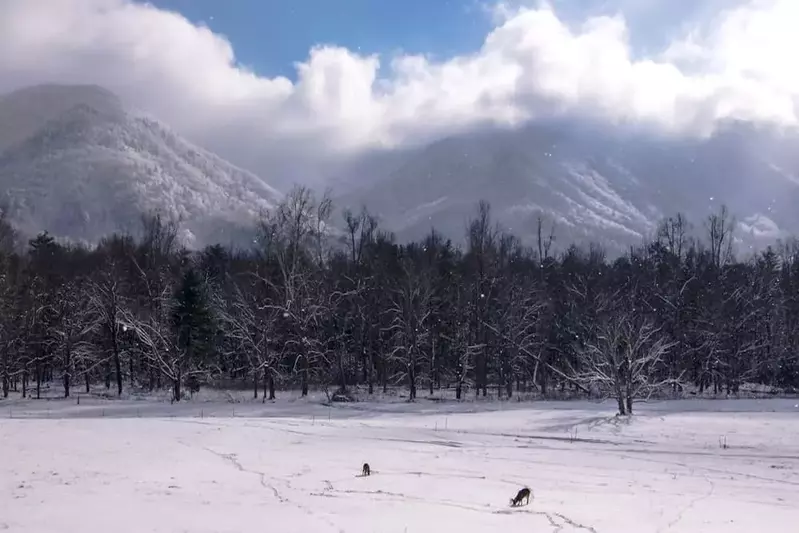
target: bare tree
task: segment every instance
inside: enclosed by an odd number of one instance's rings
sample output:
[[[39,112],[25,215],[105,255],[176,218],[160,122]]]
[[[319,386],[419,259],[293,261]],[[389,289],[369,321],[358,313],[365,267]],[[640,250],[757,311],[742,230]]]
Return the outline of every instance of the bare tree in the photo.
[[[327,256],[327,248],[330,235],[330,219],[333,209],[333,205],[331,197],[331,192],[327,190],[319,201],[315,203],[315,213],[313,219],[314,228],[313,235],[315,243],[316,261],[319,267],[324,266]]]
[[[152,307],[158,312],[147,311],[143,316],[137,316],[128,309],[120,309],[119,322],[126,333],[130,330],[136,339],[139,351],[152,368],[166,377],[172,384],[174,401],[180,401],[182,397],[182,385],[188,380],[195,380],[214,371],[213,364],[206,358],[201,356],[199,346],[207,340],[188,317],[182,316],[181,303],[173,294],[172,289],[168,288],[158,297],[158,303]]]
[[[314,270],[321,266],[318,262],[322,257],[322,232],[331,211],[331,204],[327,196],[318,204],[310,189],[296,186],[261,225],[262,240],[266,255],[273,258],[278,266],[281,280],[273,285],[281,295],[276,304],[281,310],[283,321],[289,334],[285,344],[287,349],[293,350],[296,355],[293,369],[300,373],[303,397],[308,394],[309,376],[313,359],[322,356],[323,352],[309,330],[319,325],[319,281]],[[316,246],[316,266],[308,251]]]
[[[235,285],[233,299],[221,315],[224,330],[236,349],[243,353],[253,377],[253,386],[254,398],[258,397],[259,376],[263,376],[263,401],[275,399],[275,381],[280,377],[279,364],[281,353],[277,347],[276,336],[276,329],[280,312],[279,308],[270,304],[263,296],[263,292],[250,284],[244,287]]]
[[[181,390],[180,383],[185,376],[188,366],[186,355],[177,345],[177,340],[170,328],[169,312],[170,308],[169,300],[171,295],[169,289],[165,289],[157,298],[157,302],[145,313],[137,316],[131,309],[120,309],[119,322],[125,332],[131,331],[136,340],[136,348],[152,370],[166,377],[173,385],[173,400],[178,402],[181,398]]]
[[[550,251],[555,239],[555,225],[554,221],[551,225],[549,234],[545,237],[544,232],[544,223],[542,215],[538,214],[536,221],[536,233],[537,237],[538,259],[539,263],[542,263],[550,258]]]
[[[124,308],[129,306],[122,291],[121,283],[111,267],[109,270],[101,271],[97,279],[91,283],[89,290],[89,303],[99,334],[106,344],[105,348],[114,367],[118,396],[123,393],[123,379],[120,334],[122,328],[120,320],[120,316]],[[134,377],[131,372],[130,378],[132,383]]]
[[[682,258],[686,250],[688,242],[688,232],[690,227],[684,216],[680,213],[673,217],[669,217],[660,223],[657,232],[657,240],[677,257]]]
[[[725,205],[721,205],[719,213],[710,215],[706,221],[710,251],[709,249],[712,262],[716,268],[720,268],[733,259],[733,252],[732,248],[733,240],[733,232],[735,225],[735,220],[730,215]]]
[[[625,311],[617,309],[604,318],[601,323],[597,325],[592,339],[587,342],[581,353],[581,367],[577,375],[578,379],[586,385],[604,394],[609,394],[617,400],[620,415],[629,415],[633,413],[633,399],[647,398],[664,387],[674,382],[675,378],[663,377],[662,365],[664,357],[674,344],[666,339],[651,321],[634,315],[635,311]]]
[[[430,330],[429,319],[431,315],[433,294],[429,276],[419,270],[409,257],[402,261],[403,274],[392,298],[392,305],[389,311],[391,318],[390,331],[394,340],[394,347],[390,355],[390,360],[399,363],[400,372],[398,378],[407,380],[409,388],[409,400],[414,400],[417,395],[417,382],[419,366]]]
[[[498,233],[491,220],[490,205],[482,200],[478,206],[478,215],[469,223],[467,261],[470,266],[471,290],[471,301],[469,305],[471,312],[470,329],[471,339],[469,344],[475,356],[474,366],[475,372],[476,393],[482,390],[484,397],[487,393],[489,332],[486,326],[494,304],[496,283],[495,261],[497,253]]]
[[[100,327],[99,315],[93,314],[84,284],[76,280],[67,283],[62,287],[58,304],[59,316],[53,328],[62,356],[60,364],[62,371],[62,378],[65,397],[69,398],[77,366],[76,362],[85,368],[90,365],[86,358],[92,351],[92,341],[91,337]]]

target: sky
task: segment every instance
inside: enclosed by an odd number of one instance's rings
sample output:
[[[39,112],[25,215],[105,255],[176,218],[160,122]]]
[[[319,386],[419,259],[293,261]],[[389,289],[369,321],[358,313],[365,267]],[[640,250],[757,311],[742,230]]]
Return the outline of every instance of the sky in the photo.
[[[296,80],[295,63],[306,59],[309,51],[314,45],[325,44],[342,46],[354,51],[387,55],[404,52],[430,54],[445,58],[478,50],[491,25],[484,7],[475,0],[406,0],[402,1],[350,0],[335,1],[327,0],[236,0],[223,3],[218,0],[155,0],[155,6],[179,12],[195,23],[205,24],[215,32],[226,35],[233,43],[238,61],[263,75],[271,76],[280,75]]]
[[[612,122],[641,123],[676,134],[705,135],[727,118],[792,126],[799,124],[799,71],[795,67],[795,50],[799,50],[799,3],[795,0],[515,0],[503,2],[468,0],[157,0],[148,4],[129,0],[1,0],[0,5],[0,93],[43,82],[99,84],[117,93],[129,106],[151,113],[183,134],[233,160],[256,166],[272,162],[284,169],[299,160],[320,162],[378,147],[399,147],[491,124],[509,127],[554,114],[584,115]]]
[[[205,24],[215,32],[226,36],[233,44],[238,61],[262,75],[282,75],[296,81],[295,63],[305,60],[310,49],[315,45],[326,44],[342,46],[351,50],[388,56],[398,53],[423,54],[441,60],[478,51],[493,24],[492,9],[495,5],[481,0],[337,0],[236,0],[223,4],[218,0],[156,0],[151,2],[155,6],[180,13],[196,24]],[[720,6],[733,5],[731,0],[716,1],[667,2],[660,0],[556,0],[551,4],[565,23],[577,25],[587,17],[623,13],[631,24],[630,46],[638,56],[667,44],[669,35],[679,30],[681,24]]]

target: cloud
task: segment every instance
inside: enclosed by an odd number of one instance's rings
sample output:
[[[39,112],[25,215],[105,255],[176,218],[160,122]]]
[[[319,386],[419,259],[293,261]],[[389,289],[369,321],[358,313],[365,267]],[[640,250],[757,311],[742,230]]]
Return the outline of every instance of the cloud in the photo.
[[[489,123],[514,125],[548,113],[577,113],[608,120],[653,125],[670,132],[707,134],[721,120],[732,118],[792,126],[799,124],[799,72],[793,67],[792,54],[799,49],[799,3],[795,0],[754,0],[719,11],[674,38],[660,54],[645,58],[635,57],[630,46],[630,29],[620,9],[615,15],[594,16],[576,25],[563,22],[553,7],[543,4],[525,8],[502,3],[494,9],[495,25],[478,52],[437,62],[422,56],[376,57],[333,46],[316,46],[297,68],[297,80],[263,77],[238,65],[230,42],[205,27],[194,25],[181,15],[127,0],[3,0],[0,4],[0,92],[40,82],[97,83],[114,91],[130,104],[151,112],[192,138],[242,154],[260,147],[272,158],[346,153],[376,146],[396,146]]]

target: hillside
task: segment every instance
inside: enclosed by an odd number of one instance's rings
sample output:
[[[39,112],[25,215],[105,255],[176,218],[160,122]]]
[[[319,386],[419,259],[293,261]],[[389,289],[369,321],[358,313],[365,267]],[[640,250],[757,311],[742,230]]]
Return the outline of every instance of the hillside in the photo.
[[[573,121],[552,121],[533,124],[518,130],[485,130],[445,138],[424,146],[362,155],[346,165],[329,169],[326,185],[334,187],[338,208],[367,206],[400,241],[422,238],[433,226],[459,243],[480,199],[491,202],[494,219],[530,243],[534,237],[538,215],[556,226],[557,243],[600,241],[613,254],[650,237],[661,219],[681,211],[701,234],[705,218],[725,204],[736,217],[739,251],[760,248],[788,235],[799,233],[799,169],[798,134],[729,123],[710,139],[677,139],[631,129]],[[180,220],[189,244],[247,241],[254,220],[280,198],[280,193],[257,176],[189,142],[157,120],[125,108],[116,96],[101,87],[41,85],[0,97],[0,197],[11,208],[12,220],[27,236],[46,229],[60,237],[92,242],[113,231],[136,231],[141,214],[157,210]],[[342,224],[338,213],[333,222]]]
[[[534,237],[538,214],[557,226],[556,235],[560,243],[598,241],[616,252],[651,236],[660,219],[682,211],[701,233],[706,217],[726,204],[739,222],[736,231],[739,249],[759,248],[791,233],[799,233],[799,215],[793,207],[799,199],[799,137],[794,133],[760,130],[739,124],[729,124],[710,139],[699,140],[667,138],[650,133],[564,122],[532,125],[520,130],[496,130],[451,137],[413,151],[386,172],[373,172],[360,187],[352,187],[338,198],[343,207],[357,208],[362,204],[381,216],[383,226],[396,232],[400,240],[421,238],[434,226],[456,241],[462,241],[468,220],[475,213],[478,200],[490,201],[495,219],[528,241]]]
[[[113,231],[136,231],[142,214],[156,210],[180,220],[190,245],[232,238],[237,228],[250,226],[260,213],[274,204],[281,194],[256,176],[188,142],[155,119],[126,110],[111,94],[97,87],[67,87],[47,86],[26,89],[0,99],[4,146],[0,158],[0,188],[16,225],[28,235],[44,230],[61,237],[92,242]]]

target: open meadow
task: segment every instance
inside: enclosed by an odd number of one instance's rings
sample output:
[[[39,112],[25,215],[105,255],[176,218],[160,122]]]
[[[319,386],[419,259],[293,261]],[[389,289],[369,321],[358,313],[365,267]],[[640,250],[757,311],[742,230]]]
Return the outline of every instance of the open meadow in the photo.
[[[374,533],[432,532],[444,528],[461,533],[486,532],[712,533],[795,532],[799,526],[799,408],[797,400],[685,400],[640,404],[632,419],[615,417],[614,403],[566,402],[502,403],[406,402],[323,404],[324,397],[278,399],[275,403],[203,401],[175,403],[144,400],[6,400],[0,404],[0,530],[50,533],[235,532],[265,531]],[[511,509],[508,501],[524,485],[532,489],[530,504]],[[371,463],[372,476],[360,476],[363,462]]]

